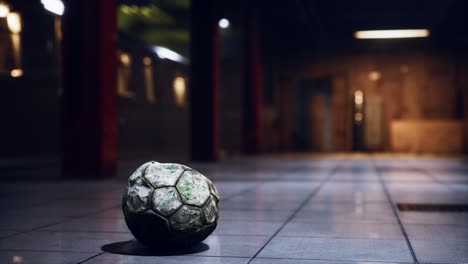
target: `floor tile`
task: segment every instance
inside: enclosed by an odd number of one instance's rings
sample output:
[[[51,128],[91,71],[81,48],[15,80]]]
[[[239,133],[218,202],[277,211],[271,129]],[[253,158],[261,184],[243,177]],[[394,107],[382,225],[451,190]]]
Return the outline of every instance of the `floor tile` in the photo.
[[[270,242],[260,253],[258,257],[280,258],[317,259],[340,260],[363,261],[405,261],[410,262],[413,260],[406,244],[405,240],[362,239],[347,239],[325,238],[310,238],[288,237],[275,237]]]
[[[322,260],[310,260],[288,259],[281,259],[261,258],[256,258],[250,263],[253,264],[399,264],[396,262],[377,262],[357,261],[344,261]]]
[[[210,235],[204,242],[209,246],[209,250],[197,254],[197,255],[208,256],[219,256],[242,257],[253,257],[261,248],[267,241],[269,237],[265,236],[236,236],[214,235]]]
[[[138,256],[118,255],[104,254],[83,263],[90,264],[153,264],[157,263],[172,264],[247,264],[250,258],[215,257],[191,256],[184,256]]]
[[[30,232],[21,234],[0,240],[0,250],[32,250],[55,251],[87,252],[102,252],[101,247],[107,244],[129,240],[134,237],[129,233],[110,233],[88,232],[51,232]]]
[[[415,252],[417,258],[420,262],[443,263],[468,263],[468,241],[451,241],[417,240],[411,239],[410,241],[413,248]]]
[[[302,210],[296,214],[292,221],[302,222],[319,223],[327,223],[331,222],[336,223],[378,223],[395,224],[398,222],[392,211],[384,213],[380,212],[365,212],[359,209],[352,211],[334,211],[312,210]]]
[[[257,221],[263,221],[282,222],[286,221],[293,213],[293,210],[281,210],[271,211],[259,210],[255,211],[249,210],[229,210],[222,207],[222,209],[220,212],[220,221],[224,220]]]
[[[392,206],[387,202],[382,202],[380,201],[376,202],[352,201],[354,200],[343,202],[335,202],[315,200],[313,197],[309,202],[306,203],[302,210],[304,211],[311,210],[318,211],[347,212],[386,213],[393,213]]]
[[[78,217],[100,212],[107,209],[109,209],[112,207],[102,207],[78,206],[56,205],[43,205],[32,208],[19,209],[7,211],[4,213],[9,216],[13,216],[19,219],[21,218],[34,217],[41,217],[45,216],[54,217]]]
[[[456,213],[424,212],[400,212],[399,214],[401,221],[405,224],[446,224],[463,225],[468,226],[468,213]]]
[[[67,219],[64,217],[16,217],[9,215],[3,215],[0,219],[0,230],[10,230],[23,231],[35,229],[40,227],[44,227],[53,224],[59,223]]]
[[[419,225],[405,224],[404,227],[410,239],[427,240],[445,240],[443,241],[452,240],[463,240],[468,241],[468,225],[464,226],[460,225]]]
[[[98,218],[90,216],[90,217],[75,219],[67,220],[60,223],[43,228],[37,231],[45,231],[43,230],[52,231],[56,231],[79,232],[88,232],[92,231],[101,232],[119,232],[128,233],[129,230],[124,219],[122,218]]]
[[[346,238],[365,238],[388,239],[404,239],[400,226],[396,224],[355,223],[340,224],[336,223],[327,223],[323,224],[296,222],[289,222],[278,234],[278,236],[312,237]]]
[[[66,252],[50,252],[28,251],[0,251],[0,263],[9,264],[30,264],[75,264],[88,258],[96,254],[97,253],[88,253]]]
[[[265,236],[242,236],[220,235],[211,235],[202,242],[201,246],[207,246],[207,249],[199,252],[193,252],[192,255],[203,256],[226,257],[252,257],[258,252],[267,241],[269,237]],[[147,248],[135,241],[134,242],[123,244],[114,251],[132,255],[135,252],[148,252]]]
[[[0,230],[0,238],[2,238],[6,237],[11,236],[19,232],[20,231],[8,230]]]
[[[273,235],[283,224],[282,222],[260,221],[252,221],[224,220],[220,220],[214,234],[225,235]]]

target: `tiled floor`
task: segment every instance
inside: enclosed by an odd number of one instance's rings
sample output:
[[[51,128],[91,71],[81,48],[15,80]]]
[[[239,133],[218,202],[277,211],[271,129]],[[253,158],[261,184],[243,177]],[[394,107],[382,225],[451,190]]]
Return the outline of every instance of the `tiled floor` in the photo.
[[[126,180],[102,181],[1,181],[0,204],[2,210],[0,221],[0,263],[30,263],[34,264],[77,263],[109,264],[130,263],[176,263],[275,264],[416,263],[468,263],[468,212],[400,212],[395,203],[468,204],[468,162],[452,159],[384,157],[360,155],[356,156],[257,158],[231,160],[215,164],[192,164],[192,166],[214,180],[222,196],[222,209],[218,229],[201,244],[192,249],[182,252],[166,254],[150,252],[134,240],[127,228],[120,209],[120,198]]]

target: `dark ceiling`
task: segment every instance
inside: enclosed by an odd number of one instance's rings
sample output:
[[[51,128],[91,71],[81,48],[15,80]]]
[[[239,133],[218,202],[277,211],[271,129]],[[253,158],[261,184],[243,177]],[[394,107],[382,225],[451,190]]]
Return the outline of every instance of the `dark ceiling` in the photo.
[[[291,51],[300,52],[306,50],[337,50],[375,47],[389,42],[388,40],[380,41],[358,41],[353,38],[354,32],[358,30],[426,28],[431,31],[431,36],[427,39],[405,41],[397,40],[391,42],[405,46],[414,46],[463,47],[467,45],[468,33],[466,10],[468,10],[468,1],[458,0],[435,1],[409,0],[376,1],[366,0],[324,0],[319,1],[297,0],[284,3],[273,1],[268,5],[260,5],[259,9],[263,20],[265,39],[274,53]]]
[[[308,51],[326,51],[335,52],[339,50],[354,49],[366,49],[381,46],[390,41],[358,41],[353,38],[354,32],[358,30],[415,28],[426,28],[432,31],[429,39],[405,41],[394,40],[390,42],[404,46],[413,46],[417,48],[421,46],[433,46],[449,48],[454,47],[464,47],[468,42],[468,31],[466,10],[468,10],[468,1],[462,0],[394,0],[390,1],[364,0],[290,0],[286,1],[264,0],[227,0],[220,1],[221,7],[220,17],[226,17],[231,20],[233,29],[242,29],[246,14],[250,9],[261,22],[263,37],[266,51],[276,54],[286,54]],[[188,55],[190,0],[120,0],[119,15],[119,29],[124,32],[148,43],[167,46],[183,54]]]

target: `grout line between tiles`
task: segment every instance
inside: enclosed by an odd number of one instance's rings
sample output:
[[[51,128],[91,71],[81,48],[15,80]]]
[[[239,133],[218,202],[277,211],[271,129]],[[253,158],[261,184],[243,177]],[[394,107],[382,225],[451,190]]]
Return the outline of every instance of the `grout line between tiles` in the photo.
[[[79,264],[84,263],[90,260],[106,253],[106,251],[105,253],[104,251],[100,253],[87,258],[87,259],[77,262],[76,264]],[[130,240],[126,242],[121,245],[116,245],[110,249],[115,249],[115,248],[123,246],[133,241],[134,240]]]
[[[97,254],[87,258],[83,260],[76,263],[77,264],[85,263],[86,262],[101,255],[105,254],[105,252],[102,252]]]
[[[403,235],[414,262],[419,263],[413,248],[410,242],[408,235],[400,218],[398,212],[398,210],[392,198],[384,180],[382,177],[381,173],[376,165],[373,157],[371,155],[370,160],[382,186],[389,203],[391,204],[394,215],[396,218],[400,227],[401,231]]]
[[[447,188],[452,191],[456,190],[453,187],[449,186],[447,182],[442,181],[436,178],[434,174],[423,169],[419,168],[412,168],[412,169],[421,173],[427,176],[433,180],[434,182]]]
[[[340,161],[338,160],[333,168],[329,170],[328,176],[323,179],[318,186],[317,185],[308,196],[303,201],[291,215],[280,227],[266,242],[252,257],[247,264],[250,264],[258,255],[281,230],[296,216],[299,211],[307,205],[307,204],[318,192],[332,177],[335,172],[336,172],[338,165],[335,165]]]

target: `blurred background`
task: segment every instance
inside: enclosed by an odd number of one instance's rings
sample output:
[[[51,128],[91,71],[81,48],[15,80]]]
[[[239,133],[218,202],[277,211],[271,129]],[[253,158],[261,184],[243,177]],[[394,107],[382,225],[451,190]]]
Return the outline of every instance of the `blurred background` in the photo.
[[[460,0],[433,1],[307,0],[282,1],[158,0],[32,0],[28,1],[0,0],[0,87],[1,91],[0,178],[37,179],[66,177],[95,178],[116,176],[126,164],[131,167],[146,160],[212,162],[236,156],[296,153],[376,153],[461,156],[468,152],[468,33],[467,2]]]

